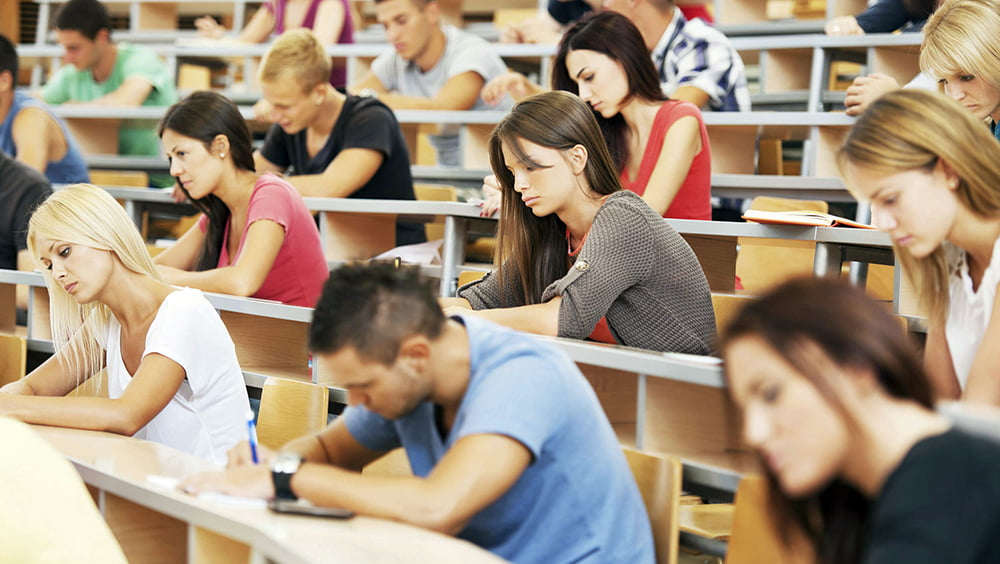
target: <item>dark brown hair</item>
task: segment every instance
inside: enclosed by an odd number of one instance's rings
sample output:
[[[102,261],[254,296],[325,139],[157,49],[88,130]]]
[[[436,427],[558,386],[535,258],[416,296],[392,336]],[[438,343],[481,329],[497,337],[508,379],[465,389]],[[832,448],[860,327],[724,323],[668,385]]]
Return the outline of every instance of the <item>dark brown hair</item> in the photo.
[[[928,409],[933,407],[932,389],[916,352],[898,323],[882,306],[855,288],[839,280],[810,277],[788,281],[749,304],[738,313],[723,333],[719,348],[724,359],[728,345],[743,337],[758,337],[811,383],[834,408],[848,418],[844,404],[829,380],[831,374],[819,367],[816,350],[838,367],[870,370],[885,393],[896,398],[911,400]],[[801,499],[790,499],[783,494],[773,473],[768,472],[772,508],[782,530],[788,532],[790,523],[804,531],[815,547],[820,562],[827,564],[854,564],[860,560],[871,501],[853,486],[837,478],[814,495]]]
[[[657,72],[640,32],[628,18],[615,12],[598,12],[583,17],[566,31],[559,45],[552,72],[552,88],[578,94],[579,90],[566,65],[566,58],[572,50],[589,50],[603,54],[622,66],[627,78],[630,95],[623,103],[635,98],[648,101],[660,101],[668,99],[662,92]],[[627,127],[621,113],[608,119],[594,112],[618,170],[624,169],[629,157],[626,135]]]

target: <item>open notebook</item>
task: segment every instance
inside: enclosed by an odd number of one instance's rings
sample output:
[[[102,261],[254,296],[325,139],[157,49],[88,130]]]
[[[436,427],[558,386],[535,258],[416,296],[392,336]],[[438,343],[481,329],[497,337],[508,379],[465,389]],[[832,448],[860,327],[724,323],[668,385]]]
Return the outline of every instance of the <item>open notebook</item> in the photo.
[[[759,223],[772,224],[800,225],[815,226],[841,226],[868,229],[876,229],[875,226],[858,222],[842,217],[816,211],[766,211],[749,209],[742,216],[745,220]]]

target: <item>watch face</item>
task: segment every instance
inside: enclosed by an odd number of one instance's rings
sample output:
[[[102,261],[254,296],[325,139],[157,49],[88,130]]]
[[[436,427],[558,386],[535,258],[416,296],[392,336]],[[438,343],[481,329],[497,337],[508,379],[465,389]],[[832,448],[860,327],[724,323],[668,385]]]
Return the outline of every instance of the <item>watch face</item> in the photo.
[[[286,473],[293,473],[297,471],[302,462],[302,458],[295,454],[291,453],[281,453],[275,458],[271,468],[273,472]]]

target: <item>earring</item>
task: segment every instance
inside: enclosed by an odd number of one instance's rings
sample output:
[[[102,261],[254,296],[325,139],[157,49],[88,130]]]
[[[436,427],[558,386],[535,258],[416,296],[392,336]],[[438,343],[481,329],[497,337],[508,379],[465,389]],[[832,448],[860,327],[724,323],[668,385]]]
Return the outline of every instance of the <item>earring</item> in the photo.
[[[224,159],[225,157],[225,153],[220,153],[219,157],[221,158],[219,159]]]

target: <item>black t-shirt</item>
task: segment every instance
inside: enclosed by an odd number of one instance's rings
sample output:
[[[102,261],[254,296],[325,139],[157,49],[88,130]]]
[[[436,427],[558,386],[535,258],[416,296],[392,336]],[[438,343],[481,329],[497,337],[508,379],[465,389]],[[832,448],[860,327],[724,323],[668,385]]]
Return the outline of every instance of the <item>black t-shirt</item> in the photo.
[[[27,234],[28,222],[34,209],[46,199],[52,192],[49,182],[42,174],[0,152],[0,207],[0,268],[13,270],[17,268],[17,253],[27,248]]]
[[[591,6],[582,0],[549,0],[547,8],[551,17],[561,24],[566,25],[576,21],[592,10]]]
[[[415,200],[408,151],[399,125],[392,110],[374,98],[348,95],[327,142],[314,157],[309,158],[305,130],[290,136],[276,124],[271,127],[260,150],[262,156],[285,171],[288,176],[321,174],[342,150],[354,148],[372,149],[381,152],[385,158],[382,164],[370,180],[349,196],[349,198]],[[396,245],[419,243],[426,240],[422,224],[397,222]]]
[[[878,499],[872,507],[864,564],[985,564],[1000,561],[1000,441],[970,434],[965,431],[953,429],[943,434],[927,438],[917,443],[888,478]]]

